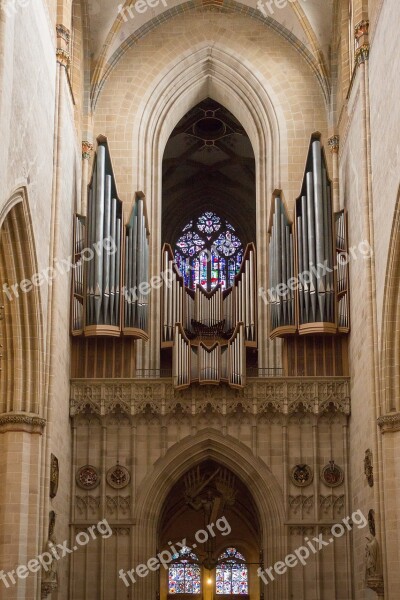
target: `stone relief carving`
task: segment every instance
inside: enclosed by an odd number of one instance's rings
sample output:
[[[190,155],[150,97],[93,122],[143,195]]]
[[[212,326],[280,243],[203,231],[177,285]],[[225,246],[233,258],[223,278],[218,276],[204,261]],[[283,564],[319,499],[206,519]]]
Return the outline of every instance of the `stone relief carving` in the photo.
[[[305,464],[298,464],[293,467],[291,471],[290,476],[292,483],[298,487],[305,487],[311,484],[313,480],[313,473],[311,467]]]
[[[366,476],[368,483],[370,487],[373,487],[374,483],[373,472],[373,457],[372,452],[369,448],[365,451],[364,466],[364,472]]]
[[[320,495],[320,507],[323,513],[328,514],[331,509],[333,509],[333,514],[338,516],[342,514],[344,508],[345,496],[341,495],[337,496],[332,494],[327,496]]]
[[[98,495],[97,497],[88,495],[86,496],[76,496],[76,504],[78,511],[82,516],[87,511],[94,515],[96,514],[100,505],[100,498]]]
[[[57,457],[51,453],[50,479],[50,498],[54,499],[58,491],[59,479],[59,463]]]
[[[112,496],[106,495],[106,507],[107,511],[110,515],[114,515],[119,513],[123,516],[129,514],[131,505],[131,496]]]
[[[111,468],[107,471],[106,479],[109,486],[115,489],[121,489],[125,487],[129,484],[130,480],[130,474],[127,468],[123,466],[118,464]]]
[[[46,570],[42,569],[41,594],[41,599],[47,598],[47,596],[57,590],[58,586],[58,566],[56,558],[52,552],[52,548],[58,545],[54,534],[56,518],[55,512],[51,511],[49,515],[49,522],[48,539],[46,543],[45,551],[49,553],[52,558],[52,562],[48,565]]]
[[[321,478],[324,484],[329,487],[338,487],[343,483],[344,479],[344,473],[342,469],[331,460],[328,465],[324,466],[321,472]]]
[[[289,498],[289,506],[292,513],[294,515],[298,514],[299,512],[303,512],[307,515],[311,513],[311,512],[314,507],[314,495],[309,496],[305,496],[301,495],[294,496],[290,495]]]
[[[271,411],[287,415],[300,411],[318,416],[331,412],[338,412],[348,416],[350,412],[349,380],[309,379],[287,380],[280,378],[273,382],[250,381],[244,390],[233,390],[224,385],[215,388],[195,388],[184,392],[174,390],[172,383],[161,381],[144,382],[139,380],[116,384],[110,380],[88,384],[73,380],[71,384],[71,392],[70,415],[74,416],[86,411],[102,416],[107,415],[119,410],[130,416],[148,412],[160,415],[166,415],[173,411],[178,404],[187,414],[196,415],[210,407],[213,412],[223,415],[237,412],[239,406],[242,411],[256,415]]]
[[[78,486],[84,489],[94,489],[99,485],[100,481],[100,477],[99,472],[96,468],[91,465],[85,465],[78,469],[76,476],[76,481]]]

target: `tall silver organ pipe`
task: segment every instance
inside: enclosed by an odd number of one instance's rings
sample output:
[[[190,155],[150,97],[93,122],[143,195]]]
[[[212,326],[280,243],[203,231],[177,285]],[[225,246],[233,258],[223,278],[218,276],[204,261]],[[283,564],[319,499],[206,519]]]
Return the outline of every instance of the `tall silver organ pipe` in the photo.
[[[344,332],[348,332],[350,328],[349,284],[348,259],[347,225],[346,212],[343,210],[335,214],[335,239],[337,259],[337,287],[338,309],[338,323],[339,331]]]
[[[239,323],[237,326],[233,335],[229,342],[228,351],[229,355],[228,364],[228,370],[229,384],[233,387],[244,387],[246,380],[246,371],[245,336],[245,328],[243,323]]]
[[[144,207],[144,200],[142,194],[136,194],[135,201],[125,233],[125,279],[124,302],[124,329],[135,329],[146,330],[148,325],[149,273],[149,244],[147,222]]]
[[[73,335],[81,335],[84,327],[84,300],[85,292],[84,288],[85,282],[85,263],[81,255],[85,248],[86,238],[86,218],[81,215],[74,215],[73,238],[73,260],[72,283],[71,314],[71,331]]]
[[[194,309],[195,300],[191,291],[185,288],[183,279],[175,263],[172,250],[169,245],[165,244],[162,253],[162,276],[163,280],[162,293],[162,315],[161,340],[164,345],[171,345],[174,339],[175,330],[175,326],[178,322],[187,330],[189,330]]]
[[[282,199],[279,195],[275,195],[273,220],[269,245],[269,282],[268,297],[270,304],[270,313],[271,329],[286,328],[287,333],[293,332],[291,328],[295,328],[295,295],[293,287],[290,284],[294,274],[294,248],[292,227],[288,220]]]
[[[214,325],[221,321],[222,317],[222,291],[219,285],[210,292],[206,292],[200,285],[196,291],[195,300],[195,320],[209,327]]]
[[[87,216],[74,215],[74,271],[71,309],[73,334],[89,336],[116,336],[125,335],[141,339],[149,339],[147,334],[148,294],[149,236],[145,212],[144,194],[137,191],[130,220],[123,235],[123,224],[122,203],[119,199],[107,139],[99,135],[97,151],[94,160],[92,176],[88,189],[88,207]]]
[[[334,294],[334,275],[335,261],[333,251],[332,216],[333,218],[331,191],[331,185],[328,179],[325,158],[318,135],[314,135],[311,141],[301,195],[296,202],[296,229],[297,263],[299,312],[299,327],[304,326],[304,331],[315,332],[314,323],[326,323],[325,332],[334,334],[336,326]]]
[[[175,343],[173,347],[173,358],[172,369],[174,385],[177,388],[189,387],[191,380],[191,363],[190,356],[191,352],[189,339],[187,339],[180,323],[175,326]]]
[[[216,384],[220,382],[220,347],[217,342],[213,346],[209,347],[202,343],[200,343],[198,347],[199,367],[199,383],[216,383]]]
[[[256,346],[257,341],[256,324],[257,320],[256,301],[257,303],[256,284],[255,280],[256,274],[255,249],[253,244],[249,244],[245,251],[241,268],[239,273],[236,277],[233,292],[235,300],[234,302],[235,306],[231,313],[235,315],[235,323],[244,322],[245,340],[248,345]]]
[[[100,138],[96,154],[91,183],[89,183],[87,229],[87,246],[93,253],[93,259],[86,262],[86,325],[93,328],[86,333],[94,334],[106,325],[120,329],[119,298],[120,275],[119,271],[121,247],[122,204],[117,197],[116,187],[107,143],[104,138]]]
[[[341,259],[340,252],[347,252],[346,215],[342,212],[333,214],[331,182],[328,177],[325,155],[320,143],[320,134],[316,133],[311,138],[300,196],[296,199],[293,224],[293,229],[287,218],[279,191],[275,192],[271,224],[269,248],[269,280],[268,299],[270,307],[270,337],[292,335],[296,333],[313,335],[317,333],[335,334],[349,332],[349,325],[348,266]]]

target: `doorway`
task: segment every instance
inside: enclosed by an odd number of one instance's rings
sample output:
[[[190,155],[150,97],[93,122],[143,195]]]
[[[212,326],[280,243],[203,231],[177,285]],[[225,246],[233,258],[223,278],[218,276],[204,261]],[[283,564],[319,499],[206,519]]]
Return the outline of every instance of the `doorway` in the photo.
[[[260,563],[260,525],[256,507],[248,490],[241,480],[230,470],[213,460],[207,460],[190,469],[172,488],[164,504],[159,531],[160,551],[170,552],[172,558],[167,567],[160,569],[159,591],[161,600],[260,600],[260,591],[257,570]]]

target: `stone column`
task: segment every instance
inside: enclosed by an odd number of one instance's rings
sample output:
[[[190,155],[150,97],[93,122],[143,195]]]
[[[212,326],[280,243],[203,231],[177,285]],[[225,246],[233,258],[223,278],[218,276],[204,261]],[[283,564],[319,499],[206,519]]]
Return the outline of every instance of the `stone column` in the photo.
[[[18,600],[39,598],[38,578],[26,568],[29,562],[39,555],[40,521],[40,452],[41,438],[45,423],[45,419],[26,413],[2,413],[0,417],[0,557],[1,572],[0,597],[5,600]]]

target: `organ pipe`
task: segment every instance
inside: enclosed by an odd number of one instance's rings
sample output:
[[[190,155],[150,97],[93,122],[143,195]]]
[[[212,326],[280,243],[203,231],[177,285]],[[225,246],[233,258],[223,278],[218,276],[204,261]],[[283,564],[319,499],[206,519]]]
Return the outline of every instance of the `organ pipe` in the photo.
[[[269,246],[269,283],[268,296],[270,311],[271,330],[275,330],[275,335],[294,333],[296,329],[295,320],[295,295],[290,284],[294,271],[294,251],[292,227],[288,220],[282,199],[278,191],[274,198],[274,208]],[[305,294],[302,289],[301,294]]]
[[[312,134],[300,196],[296,201],[293,229],[286,215],[280,192],[275,192],[270,232],[269,251],[269,281],[268,298],[270,318],[271,337],[291,335],[297,333],[304,334],[348,332],[349,328],[348,275],[347,265],[340,264],[340,254],[347,245],[345,230],[346,219],[344,213],[333,214],[331,183],[328,178],[326,160],[321,144],[319,134]]]
[[[171,247],[165,244],[162,251],[162,266],[163,276],[161,318],[161,346],[165,348],[172,347],[174,386],[179,387],[186,386],[196,381],[202,384],[212,384],[225,381],[236,387],[245,385],[246,346],[256,347],[257,341],[256,314],[257,287],[255,279],[256,270],[254,245],[250,244],[245,251],[241,267],[232,287],[224,291],[218,284],[210,293],[199,285],[195,291],[185,288],[183,277],[175,263]],[[240,319],[241,328],[236,325]]]
[[[92,176],[88,189],[88,205],[87,218],[75,214],[74,233],[74,271],[71,309],[73,334],[89,336],[118,336],[122,334],[147,340],[148,296],[140,285],[148,282],[148,233],[143,193],[137,193],[131,217],[126,229],[126,236],[122,234],[123,217],[122,212],[122,203],[119,199],[107,139],[99,135],[97,151],[94,160]],[[121,301],[123,296],[123,309],[121,313]]]
[[[124,334],[136,330],[146,330],[148,325],[148,301],[150,292],[150,288],[148,284],[149,276],[149,238],[147,226],[147,221],[144,208],[144,198],[142,193],[136,193],[135,201],[125,233],[125,277],[126,287],[124,297]]]
[[[300,333],[315,333],[319,331],[327,333],[336,333],[336,326],[334,304],[332,296],[334,289],[333,271],[335,267],[333,258],[332,233],[332,208],[330,184],[327,177],[326,163],[319,137],[314,135],[311,141],[301,195],[296,204],[296,218],[298,241],[297,272],[302,285],[298,295],[300,304],[299,311],[300,318],[299,327]]]
[[[119,262],[118,258],[122,250],[121,245],[122,204],[118,197],[108,146],[105,138],[100,137],[94,163],[92,179],[89,185],[88,204],[88,227],[87,246],[93,250],[93,259],[86,262],[86,312],[85,335],[120,335],[121,327],[119,316],[119,285],[120,275],[118,271]]]
[[[84,262],[82,257],[82,253],[85,248],[86,230],[86,218],[81,215],[74,215],[73,238],[73,259],[72,282],[71,309],[71,331],[72,335],[81,335],[84,327],[84,291],[85,281]]]
[[[337,288],[338,310],[338,327],[340,332],[345,333],[349,332],[350,328],[349,284],[348,261],[347,222],[347,216],[344,210],[335,214],[335,239],[337,259]]]

